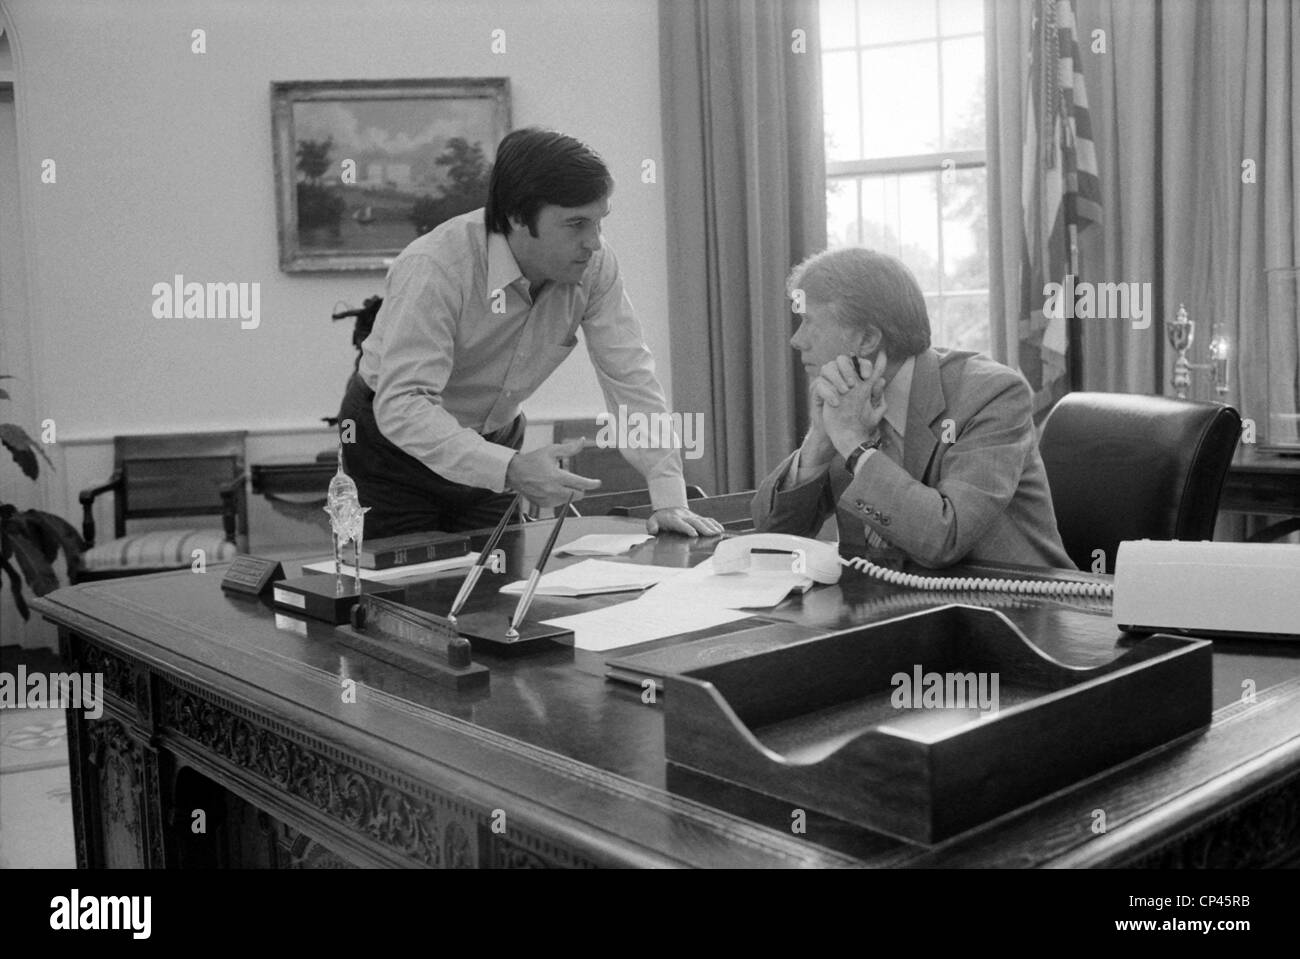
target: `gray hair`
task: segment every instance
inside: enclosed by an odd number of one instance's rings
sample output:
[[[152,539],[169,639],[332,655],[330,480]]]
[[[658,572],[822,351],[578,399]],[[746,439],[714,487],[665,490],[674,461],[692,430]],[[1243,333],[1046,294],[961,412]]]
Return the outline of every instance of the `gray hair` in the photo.
[[[793,269],[787,282],[787,294],[793,297],[796,290],[802,290],[806,300],[825,304],[840,323],[850,328],[876,327],[881,333],[883,347],[891,358],[912,356],[926,350],[931,344],[930,322],[921,289],[910,270],[897,258],[858,246],[823,251],[808,258]]]

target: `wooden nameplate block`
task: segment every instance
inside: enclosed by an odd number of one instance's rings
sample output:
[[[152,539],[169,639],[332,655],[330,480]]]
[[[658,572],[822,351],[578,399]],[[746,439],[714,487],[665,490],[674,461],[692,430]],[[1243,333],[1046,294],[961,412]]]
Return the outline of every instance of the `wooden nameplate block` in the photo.
[[[356,588],[353,576],[343,576],[342,591],[337,590],[336,577],[331,574],[317,573],[276,581],[273,586],[272,601],[276,608],[321,620],[337,625],[347,622],[352,608],[362,596],[381,596],[398,601],[405,597],[405,588],[388,583],[362,580],[360,593]]]
[[[353,607],[349,625],[339,626],[334,637],[343,644],[446,686],[461,690],[485,687],[491,676],[487,667],[473,662],[470,643],[459,635],[448,619],[373,595],[366,595]]]
[[[282,564],[278,561],[241,554],[234,559],[222,580],[221,587],[223,591],[259,596],[267,590],[273,580],[282,579],[284,575]]]
[[[962,605],[951,605],[769,649],[748,656],[664,676],[665,755],[671,765],[912,842],[935,844],[1210,723],[1212,708],[1211,642],[1163,635],[1147,638],[1099,667],[1077,667],[1054,660],[1036,647],[999,611]]]
[[[557,646],[573,647],[573,630],[525,621],[517,628],[518,637],[507,637],[511,617],[501,612],[486,611],[459,615],[456,620],[456,628],[461,636],[470,642],[476,651],[508,656],[542,651]]]

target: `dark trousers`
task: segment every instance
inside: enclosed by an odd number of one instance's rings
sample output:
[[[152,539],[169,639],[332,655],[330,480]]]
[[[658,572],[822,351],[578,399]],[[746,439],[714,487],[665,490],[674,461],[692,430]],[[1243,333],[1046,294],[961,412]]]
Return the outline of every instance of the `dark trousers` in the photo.
[[[349,382],[339,413],[341,430],[349,419],[354,425],[354,442],[343,444],[344,468],[356,483],[360,504],[371,508],[365,517],[364,533],[367,539],[430,531],[454,532],[495,526],[510,505],[515,495],[456,483],[441,476],[388,440],[379,430],[373,411],[374,394],[355,373]],[[508,426],[483,436],[486,440],[518,450],[522,446],[526,419],[522,413]]]

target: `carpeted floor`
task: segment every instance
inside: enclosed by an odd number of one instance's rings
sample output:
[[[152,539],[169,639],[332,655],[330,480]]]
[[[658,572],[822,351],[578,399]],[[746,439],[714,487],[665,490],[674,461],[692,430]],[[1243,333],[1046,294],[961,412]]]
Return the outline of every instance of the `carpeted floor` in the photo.
[[[74,868],[75,860],[65,718],[60,709],[7,709],[0,709],[0,868]]]
[[[0,772],[9,773],[66,765],[68,760],[65,717],[63,711],[51,709],[32,710],[0,709]]]

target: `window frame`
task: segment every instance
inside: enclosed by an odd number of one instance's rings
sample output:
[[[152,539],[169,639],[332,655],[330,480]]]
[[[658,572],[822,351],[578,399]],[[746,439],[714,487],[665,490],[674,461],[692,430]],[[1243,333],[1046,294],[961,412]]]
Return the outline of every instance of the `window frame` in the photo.
[[[834,160],[826,156],[826,188],[838,181],[855,187],[859,178],[928,173],[940,176],[935,204],[937,248],[937,289],[922,290],[924,297],[943,303],[950,299],[969,296],[990,296],[990,286],[987,271],[985,286],[977,289],[950,290],[945,288],[944,203],[942,175],[949,170],[988,169],[987,148],[976,149],[946,150],[866,159]],[[821,47],[820,54],[852,52],[855,56],[857,81],[854,99],[857,106],[858,152],[862,153],[864,136],[862,82],[864,51],[930,43],[938,46],[937,71],[939,141],[943,142],[946,133],[942,46],[944,42],[985,36],[984,30],[945,34],[939,31],[939,0],[933,0],[935,11],[935,33],[927,36],[865,44],[859,43],[861,10],[858,3],[854,3],[854,34],[852,43]],[[855,220],[860,229],[862,221],[861,192]],[[942,324],[943,333],[947,334],[946,318]]]

